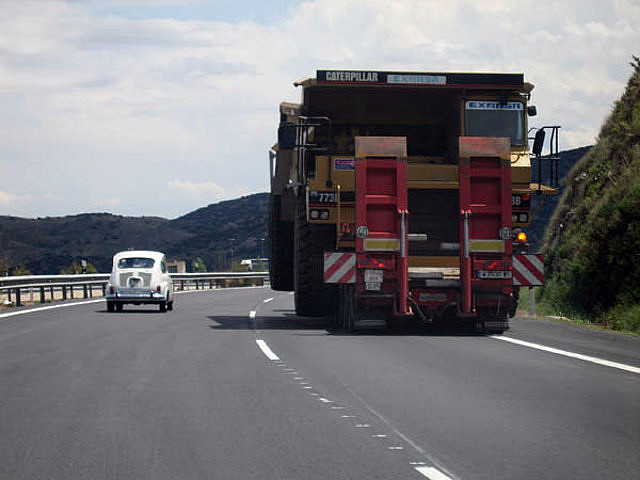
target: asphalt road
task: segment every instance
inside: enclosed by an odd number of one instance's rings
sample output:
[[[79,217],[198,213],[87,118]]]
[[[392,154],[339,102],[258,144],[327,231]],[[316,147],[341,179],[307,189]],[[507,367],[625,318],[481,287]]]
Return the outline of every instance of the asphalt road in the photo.
[[[293,312],[291,295],[263,288],[208,291],[181,295],[173,312],[159,314],[155,308],[130,307],[122,313],[107,313],[103,301],[0,318],[0,479],[401,479],[639,479],[640,475],[640,339],[567,325],[516,319],[505,337],[529,343],[517,345],[498,338],[436,333],[420,328],[385,333],[348,335],[333,329],[328,319],[299,319]],[[624,365],[594,363],[602,359]],[[535,346],[556,348],[552,353]]]

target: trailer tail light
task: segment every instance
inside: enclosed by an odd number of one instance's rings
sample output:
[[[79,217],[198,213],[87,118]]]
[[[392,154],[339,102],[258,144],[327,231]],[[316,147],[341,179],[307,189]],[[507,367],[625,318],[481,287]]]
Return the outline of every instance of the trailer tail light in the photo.
[[[518,243],[522,244],[527,242],[527,234],[524,232],[519,232],[517,235],[516,239]]]

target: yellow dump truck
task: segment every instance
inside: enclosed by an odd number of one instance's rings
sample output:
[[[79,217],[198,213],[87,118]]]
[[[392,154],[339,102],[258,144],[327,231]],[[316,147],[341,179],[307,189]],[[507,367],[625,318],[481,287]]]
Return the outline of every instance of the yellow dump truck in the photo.
[[[520,275],[519,268],[542,260],[527,253],[526,228],[530,222],[530,195],[557,193],[554,188],[532,181],[532,156],[541,154],[546,131],[551,133],[551,151],[545,158],[557,159],[558,126],[538,128],[530,153],[528,117],[536,114],[536,108],[528,104],[534,86],[524,81],[524,74],[355,71],[318,70],[315,77],[294,83],[302,89],[301,104],[281,102],[278,141],[271,149],[270,270],[272,289],[295,292],[295,306],[298,316],[335,315],[340,325],[350,330],[388,325],[396,317],[411,316],[427,322],[470,322],[486,331],[504,331],[516,307],[518,286],[541,283],[542,274]]]

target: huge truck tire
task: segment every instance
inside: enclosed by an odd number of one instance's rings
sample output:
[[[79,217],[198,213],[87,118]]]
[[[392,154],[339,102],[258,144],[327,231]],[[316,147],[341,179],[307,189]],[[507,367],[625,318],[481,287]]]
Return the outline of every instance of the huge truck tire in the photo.
[[[336,326],[347,332],[354,332],[355,322],[357,318],[357,303],[355,295],[355,289],[353,285],[340,285],[337,294],[338,298],[336,304]]]
[[[307,224],[306,207],[303,199],[299,198],[296,207],[296,217],[294,233],[294,296],[296,313],[301,316],[316,317],[328,315],[332,313],[334,306],[334,288],[325,285],[323,280],[324,258],[324,251],[332,251],[335,247],[335,228],[331,226]]]
[[[269,265],[270,283],[272,289],[278,291],[292,291],[294,288],[293,271],[293,246],[294,242],[293,225],[291,222],[284,222],[280,221],[281,215],[281,196],[277,195],[271,195],[270,202],[269,236],[270,240],[270,261]]]

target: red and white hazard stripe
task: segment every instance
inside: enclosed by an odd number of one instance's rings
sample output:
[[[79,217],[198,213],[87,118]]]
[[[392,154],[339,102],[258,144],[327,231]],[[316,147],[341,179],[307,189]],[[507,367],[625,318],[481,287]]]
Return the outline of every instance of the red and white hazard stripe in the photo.
[[[354,253],[330,252],[324,253],[324,283],[355,283],[356,275],[356,257]]]
[[[523,286],[540,286],[544,284],[544,258],[542,254],[529,254],[525,255],[513,255],[513,284]]]

